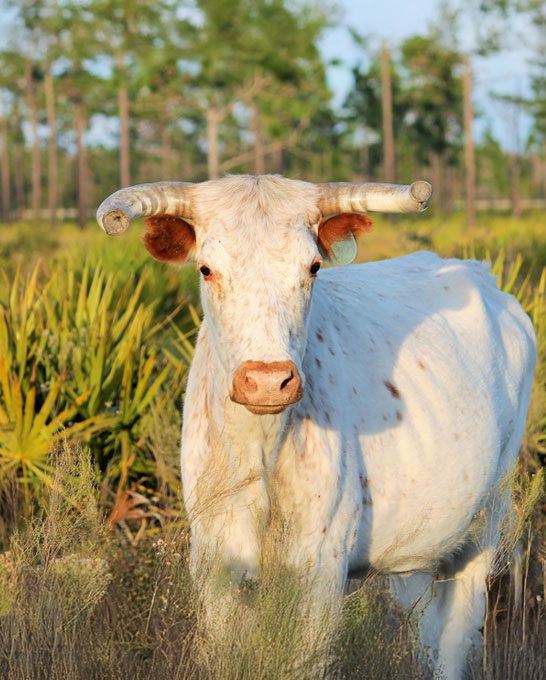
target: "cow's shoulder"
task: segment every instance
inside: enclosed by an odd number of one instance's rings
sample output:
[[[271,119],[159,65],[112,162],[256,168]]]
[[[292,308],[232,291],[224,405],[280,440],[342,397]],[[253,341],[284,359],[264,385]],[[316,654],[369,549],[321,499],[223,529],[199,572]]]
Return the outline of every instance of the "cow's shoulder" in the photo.
[[[415,363],[414,357],[426,354],[434,366],[441,366],[442,371],[456,375],[466,371],[473,374],[479,365],[482,371],[502,366],[518,379],[534,366],[535,340],[531,322],[515,298],[500,291],[488,265],[480,262],[441,258],[429,252],[419,252],[406,256],[384,261],[326,270],[317,281],[309,327],[306,366],[321,368],[319,373],[337,376],[333,368],[341,362],[351,367],[342,373],[352,375],[360,365],[366,374],[388,374],[393,368]],[[516,358],[506,366],[505,354],[513,354]]]

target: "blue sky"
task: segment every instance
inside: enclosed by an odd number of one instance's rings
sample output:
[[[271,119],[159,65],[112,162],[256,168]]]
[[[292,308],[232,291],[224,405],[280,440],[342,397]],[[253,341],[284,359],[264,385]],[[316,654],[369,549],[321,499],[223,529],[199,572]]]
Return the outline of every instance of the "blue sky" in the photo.
[[[438,16],[438,0],[381,0],[375,3],[368,0],[336,0],[343,14],[337,27],[326,32],[321,42],[321,50],[327,59],[341,59],[342,65],[328,69],[328,79],[337,106],[341,105],[351,87],[351,67],[363,59],[364,55],[351,39],[346,26],[353,26],[360,33],[373,35],[371,46],[379,46],[384,37],[394,47],[409,35],[426,32],[431,21]],[[474,86],[473,97],[476,108],[481,113],[474,125],[474,136],[479,139],[488,125],[492,127],[495,135],[508,148],[513,148],[517,142],[512,110],[489,97],[490,92],[525,95],[529,88],[529,68],[526,62],[530,54],[520,37],[529,31],[522,20],[510,20],[510,34],[503,37],[507,48],[498,55],[486,58],[475,58],[473,62],[474,76]],[[462,19],[462,47],[470,50],[475,39],[476,29],[471,18],[467,16]],[[529,129],[529,119],[524,114],[519,117],[519,135],[522,143]]]

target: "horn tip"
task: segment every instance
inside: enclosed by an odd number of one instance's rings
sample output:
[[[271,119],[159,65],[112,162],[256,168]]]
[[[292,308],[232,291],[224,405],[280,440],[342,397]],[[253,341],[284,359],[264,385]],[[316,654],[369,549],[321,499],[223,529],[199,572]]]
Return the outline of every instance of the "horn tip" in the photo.
[[[410,189],[411,194],[415,200],[423,204],[423,209],[427,207],[430,200],[432,196],[432,187],[430,183],[422,180],[412,182]]]
[[[102,215],[97,215],[99,224],[108,235],[117,235],[122,233],[128,229],[130,223],[129,219],[123,211],[119,209],[113,209]]]

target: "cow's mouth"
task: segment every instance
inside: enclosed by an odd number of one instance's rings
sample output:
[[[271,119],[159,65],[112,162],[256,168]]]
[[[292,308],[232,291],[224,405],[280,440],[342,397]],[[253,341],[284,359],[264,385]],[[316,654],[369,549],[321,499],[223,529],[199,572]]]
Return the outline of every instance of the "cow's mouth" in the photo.
[[[247,408],[247,410],[256,415],[278,414],[284,411],[290,404],[274,405],[267,405],[245,404],[240,404]]]
[[[303,391],[300,391],[297,396],[298,398],[291,401],[278,404],[264,404],[250,403],[247,401],[239,398],[239,395],[232,393],[230,394],[230,398],[233,402],[245,407],[247,410],[256,415],[272,415],[281,413],[294,403],[300,400],[303,395]]]

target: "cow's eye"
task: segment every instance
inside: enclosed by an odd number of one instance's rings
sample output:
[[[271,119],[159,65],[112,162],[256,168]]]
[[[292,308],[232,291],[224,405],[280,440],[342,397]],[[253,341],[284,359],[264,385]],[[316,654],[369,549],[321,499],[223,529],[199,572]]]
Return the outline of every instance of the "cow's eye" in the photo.
[[[206,278],[210,277],[211,273],[211,272],[210,268],[205,265],[204,265],[200,267],[200,271],[202,275]]]
[[[314,275],[319,271],[321,264],[319,261],[315,261],[311,266],[310,268],[310,272],[313,276]]]

